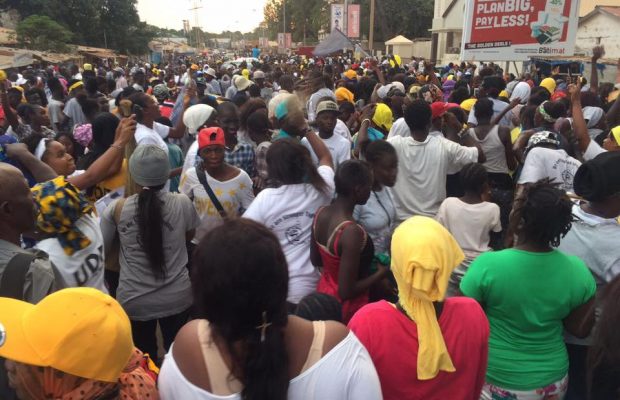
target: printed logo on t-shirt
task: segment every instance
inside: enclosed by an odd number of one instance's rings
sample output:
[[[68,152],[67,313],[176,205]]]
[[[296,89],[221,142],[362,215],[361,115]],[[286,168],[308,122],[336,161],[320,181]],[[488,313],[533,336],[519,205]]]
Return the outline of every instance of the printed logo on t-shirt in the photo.
[[[301,242],[301,236],[302,230],[301,226],[298,221],[296,224],[287,228],[285,232],[286,237],[290,245],[291,244],[297,244]]]
[[[76,284],[80,287],[85,285],[97,271],[101,269],[103,265],[103,246],[99,246],[96,253],[91,254],[86,257],[85,261],[73,274]]]

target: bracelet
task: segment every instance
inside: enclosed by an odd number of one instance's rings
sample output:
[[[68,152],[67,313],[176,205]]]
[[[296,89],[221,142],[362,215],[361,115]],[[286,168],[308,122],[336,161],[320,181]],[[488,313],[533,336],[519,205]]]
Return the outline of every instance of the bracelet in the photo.
[[[368,122],[370,126],[371,120],[367,118],[363,120],[362,120],[360,124],[360,127],[364,122]]]
[[[465,132],[470,128],[466,126],[467,127],[463,127],[457,134],[457,135],[461,140],[464,135],[464,131]]]
[[[112,148],[116,148],[122,151],[123,149],[124,151],[124,147],[119,145],[113,144],[109,146]]]

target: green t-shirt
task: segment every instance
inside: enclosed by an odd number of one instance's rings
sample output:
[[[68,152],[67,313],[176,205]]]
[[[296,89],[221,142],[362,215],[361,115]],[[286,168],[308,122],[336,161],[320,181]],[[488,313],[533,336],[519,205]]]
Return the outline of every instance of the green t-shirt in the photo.
[[[534,390],[562,379],[568,371],[568,358],[563,338],[563,320],[575,308],[587,302],[595,293],[596,287],[594,279],[584,263],[577,257],[568,255],[556,250],[546,253],[536,253],[513,249],[484,253],[474,260],[460,283],[460,289],[463,294],[480,302],[484,309],[490,324],[489,353],[486,381],[506,389],[521,390]]]

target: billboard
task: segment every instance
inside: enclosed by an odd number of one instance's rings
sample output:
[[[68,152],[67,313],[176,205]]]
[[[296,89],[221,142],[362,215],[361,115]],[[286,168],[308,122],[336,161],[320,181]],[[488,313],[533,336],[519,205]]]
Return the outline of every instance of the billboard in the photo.
[[[462,60],[491,61],[522,61],[534,56],[561,55],[566,56],[573,55],[578,21],[579,0],[466,0],[461,55]]]
[[[359,38],[360,34],[360,4],[352,4],[348,5],[347,16],[347,36],[350,38]]]
[[[290,49],[292,45],[292,34],[290,33],[278,33],[277,37],[278,47],[280,49]]]
[[[344,4],[331,4],[331,31],[336,30],[343,31],[344,11]]]

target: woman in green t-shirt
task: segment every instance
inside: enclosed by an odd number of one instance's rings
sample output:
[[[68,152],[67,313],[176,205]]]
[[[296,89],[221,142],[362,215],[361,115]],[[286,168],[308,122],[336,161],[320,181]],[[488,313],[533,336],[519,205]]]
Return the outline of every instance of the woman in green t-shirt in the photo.
[[[568,357],[562,334],[564,328],[576,336],[583,337],[589,333],[594,321],[593,298],[596,287],[594,279],[584,263],[579,258],[565,254],[555,249],[564,235],[570,230],[572,218],[571,212],[572,204],[566,194],[547,181],[541,181],[527,186],[521,197],[515,201],[513,217],[517,226],[515,248],[485,253],[474,260],[460,285],[462,293],[479,301],[483,307],[490,323],[489,356],[486,380],[480,399],[507,400],[522,400],[563,399],[567,386]]]

